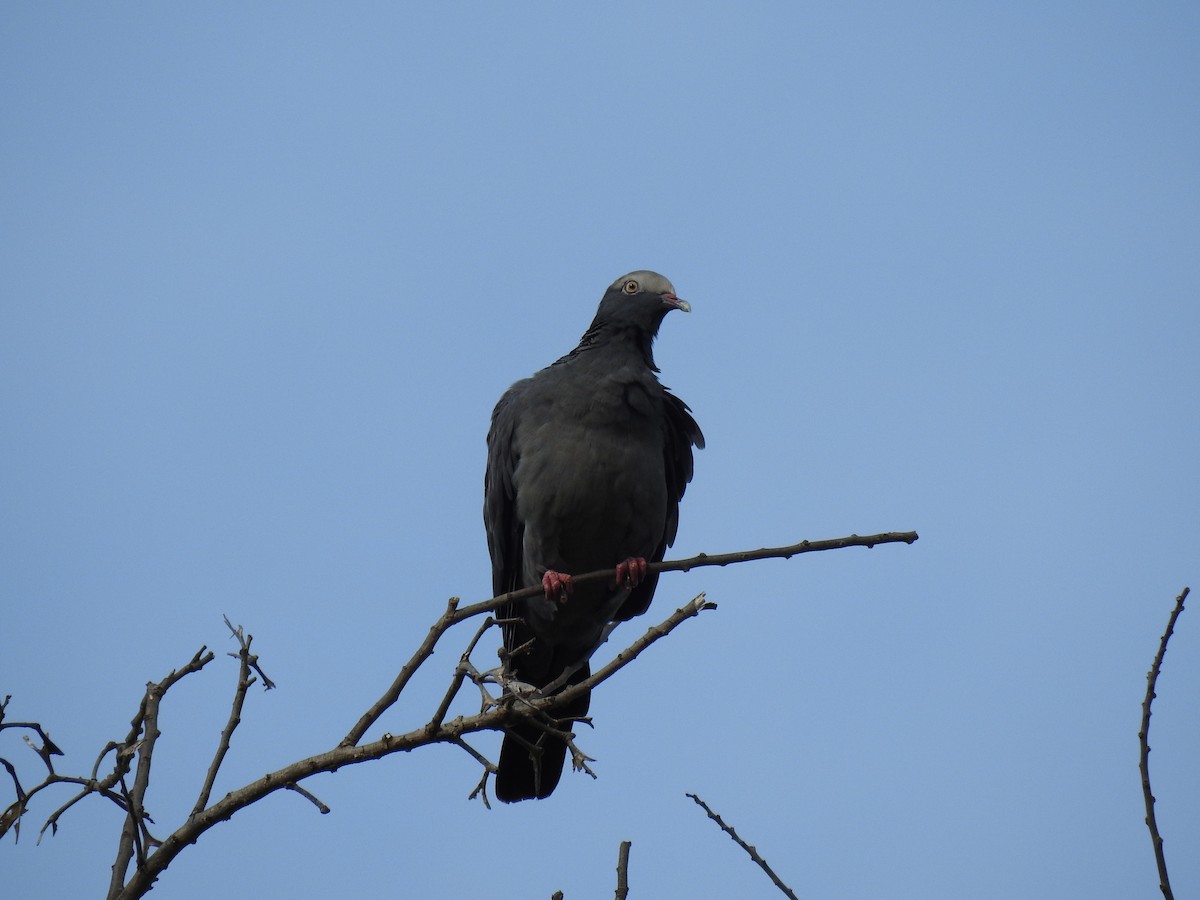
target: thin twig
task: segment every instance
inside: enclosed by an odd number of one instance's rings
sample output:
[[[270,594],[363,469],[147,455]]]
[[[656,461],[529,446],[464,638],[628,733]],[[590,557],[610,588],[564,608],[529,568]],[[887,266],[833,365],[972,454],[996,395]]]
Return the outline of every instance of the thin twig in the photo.
[[[736,832],[732,826],[727,825],[698,795],[691,793],[685,795],[694,800],[720,828],[724,831],[741,847],[747,852],[753,861],[763,869],[773,882],[785,895],[793,900],[799,900],[788,886],[782,882],[765,860],[761,857],[753,846],[747,844]]]
[[[37,747],[29,737],[25,735],[25,741],[40,757],[50,773],[54,775],[53,762],[51,757],[56,755],[60,756],[64,755],[62,750],[58,748],[43,729],[35,723],[12,723],[10,727],[23,727],[32,728],[41,738],[43,742],[42,746]]]
[[[98,775],[99,769],[104,759],[108,753],[114,750],[119,750],[122,745],[110,740],[102,749],[95,762],[92,769],[91,778],[94,781],[98,779]]]
[[[805,540],[791,545],[718,554],[701,553],[689,558],[650,563],[647,568],[648,573],[659,573],[677,571],[688,572],[695,568],[714,566],[722,567],[733,564],[773,558],[788,559],[797,555],[859,546],[868,548],[887,543],[903,543],[911,545],[920,538],[916,531],[882,533],[864,536],[854,535],[839,538],[809,541]],[[515,602],[542,594],[544,590],[540,584],[507,593],[457,609],[453,614],[452,624]],[[613,578],[614,569],[608,568],[573,576],[572,581],[576,584]]]
[[[276,685],[266,674],[260,666],[257,655],[250,652],[253,636],[245,633],[242,626],[234,626],[227,616],[223,615],[223,619],[232,636],[239,640],[240,650],[239,654],[228,654],[239,658],[244,652],[247,665],[255,671],[262,682],[265,690],[275,689]]]
[[[496,769],[496,766],[464,740],[460,738],[451,741],[456,745],[461,747],[487,770],[494,773]]]
[[[285,786],[288,790],[296,792],[307,799],[317,807],[321,814],[327,814],[332,811],[328,806],[310,792],[297,784],[290,784]]]
[[[40,747],[34,744],[29,737],[25,735],[25,743],[39,756],[51,776],[55,774],[51,757],[64,755],[62,750],[53,742],[43,727],[38,722],[3,722],[3,711],[11,699],[11,695],[7,695],[4,701],[0,706],[0,731],[8,729],[26,729],[32,731],[38,735],[42,742]]]
[[[485,632],[495,624],[495,620],[489,616],[478,629],[461,656],[450,686],[430,721],[427,727],[434,729],[441,725],[454,698],[458,693],[466,677],[476,671],[470,661],[470,657]]]
[[[452,597],[447,602],[446,610],[433,625],[413,656],[404,664],[392,683],[380,698],[365,712],[342,740],[339,746],[346,747],[356,746],[362,739],[366,732],[397,700],[409,681],[422,664],[432,655],[435,645],[445,631],[459,619],[454,618],[460,599],[456,597]]]
[[[124,798],[118,793],[93,780],[76,778],[70,778],[59,776],[49,784],[68,783],[82,784],[85,788],[53,812],[46,820],[39,832],[37,840],[39,845],[47,829],[53,835],[57,833],[58,821],[66,812],[82,799],[93,794],[98,794],[111,800],[120,808],[122,812],[127,812],[127,806]],[[48,785],[38,785],[39,789]]]
[[[1148,762],[1150,750],[1148,739],[1152,702],[1156,695],[1156,685],[1167,646],[1190,590],[1186,585],[1178,596],[1147,678],[1147,687],[1142,706],[1141,727],[1139,733],[1141,778],[1146,812],[1146,822],[1151,837],[1160,880],[1160,888],[1166,900],[1173,900],[1173,893],[1170,886],[1163,848],[1163,840],[1158,828],[1155,813],[1155,800],[1151,788]]]
[[[716,609],[717,605],[707,600],[703,592],[676,610],[662,622],[649,628],[641,637],[615,656],[610,662],[596,671],[588,678],[560,692],[553,698],[558,705],[564,705],[583,695],[630,663],[652,644],[664,637],[685,620],[696,616],[704,611]]]
[[[241,721],[241,714],[247,692],[254,680],[250,673],[250,649],[252,636],[247,637],[240,626],[235,628],[226,615],[224,622],[239,642],[240,648],[237,656],[239,660],[239,672],[229,717],[220,735],[217,749],[206,773],[205,779],[191,815],[196,815],[207,806],[219,770],[229,749],[232,736]]]

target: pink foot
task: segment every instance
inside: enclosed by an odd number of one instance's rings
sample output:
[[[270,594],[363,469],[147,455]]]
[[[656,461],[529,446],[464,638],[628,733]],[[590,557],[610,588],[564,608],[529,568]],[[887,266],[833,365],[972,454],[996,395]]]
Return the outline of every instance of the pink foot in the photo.
[[[648,562],[643,558],[630,557],[620,563],[616,567],[616,585],[632,588],[636,587],[646,577],[648,570]]]
[[[543,576],[542,583],[546,599],[551,602],[565,603],[573,592],[573,581],[572,576],[551,570],[547,570]]]

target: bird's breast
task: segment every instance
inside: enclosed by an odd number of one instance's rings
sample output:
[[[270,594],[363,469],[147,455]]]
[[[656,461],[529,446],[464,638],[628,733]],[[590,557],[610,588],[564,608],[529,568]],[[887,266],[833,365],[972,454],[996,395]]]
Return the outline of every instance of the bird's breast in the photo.
[[[625,399],[629,391],[593,396],[589,404],[563,408],[540,419],[538,426],[520,430],[518,437],[518,461],[514,481],[517,486],[517,511],[525,529],[526,566],[576,574],[613,565],[630,556],[651,556],[663,536],[668,505],[661,422]],[[634,391],[647,407],[652,404],[644,392]]]

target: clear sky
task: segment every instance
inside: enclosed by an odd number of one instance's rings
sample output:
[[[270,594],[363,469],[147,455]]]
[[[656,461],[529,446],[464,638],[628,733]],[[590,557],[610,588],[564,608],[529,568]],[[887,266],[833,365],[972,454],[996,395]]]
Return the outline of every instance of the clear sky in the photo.
[[[217,794],[335,743],[391,679],[451,595],[485,599],[491,578],[480,513],[487,419],[503,389],[575,346],[608,282],[634,268],[661,270],[695,309],[668,317],[656,348],[664,381],[691,405],[707,436],[672,557],[876,531],[918,529],[920,542],[664,576],[650,615],[616,632],[626,642],[702,589],[720,608],[689,623],[598,692],[585,745],[601,778],[568,775],[551,800],[488,811],[467,799],[480,770],[461,750],[432,748],[306,782],[334,811],[322,817],[298,795],[278,794],[209,833],[170,867],[153,896],[186,900],[219,896],[608,897],[620,840],[632,840],[632,897],[777,897],[769,881],[683,794],[695,791],[742,832],[802,898],[1159,897],[1135,764],[1143,680],[1178,589],[1200,583],[1200,295],[1200,8],[1193,3],[811,4],[9,4],[0,8],[0,695],[12,693],[11,719],[40,719],[68,754],[59,771],[87,772],[104,742],[124,736],[143,689],[206,645],[232,651],[222,614],[247,627],[278,691],[252,693]],[[1177,894],[1200,892],[1200,609],[1185,612],[1163,674],[1152,736],[1158,810]],[[0,870],[13,898],[102,897],[121,826],[116,807],[92,800],[36,847],[36,824],[68,795],[40,799],[19,845],[0,845]],[[149,806],[164,835],[190,810],[228,706],[237,665],[224,655],[168,695]],[[375,734],[419,725],[446,685],[466,633],[454,635]],[[32,778],[37,760],[8,732],[0,746]],[[499,737],[476,741],[494,759]]]

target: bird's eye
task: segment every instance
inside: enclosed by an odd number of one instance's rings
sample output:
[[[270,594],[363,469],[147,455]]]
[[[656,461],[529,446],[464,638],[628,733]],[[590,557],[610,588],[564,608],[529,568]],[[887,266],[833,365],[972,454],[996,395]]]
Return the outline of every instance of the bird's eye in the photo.
[[[628,294],[633,294],[637,292],[639,288],[638,281],[631,279],[626,281],[623,287],[623,291]]]

